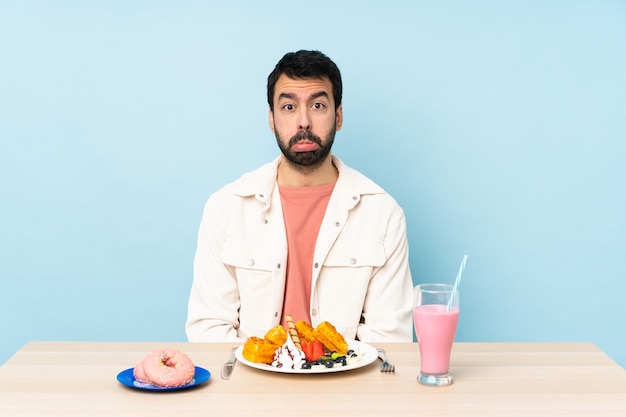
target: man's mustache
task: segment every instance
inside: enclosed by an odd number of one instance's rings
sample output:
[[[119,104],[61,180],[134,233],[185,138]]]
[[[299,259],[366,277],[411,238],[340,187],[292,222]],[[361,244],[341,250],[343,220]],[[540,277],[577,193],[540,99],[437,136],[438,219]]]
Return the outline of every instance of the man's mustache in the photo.
[[[303,140],[307,140],[311,142],[315,143],[321,146],[322,144],[320,137],[314,134],[309,130],[300,130],[291,138],[289,142],[289,146],[292,146],[297,143]]]

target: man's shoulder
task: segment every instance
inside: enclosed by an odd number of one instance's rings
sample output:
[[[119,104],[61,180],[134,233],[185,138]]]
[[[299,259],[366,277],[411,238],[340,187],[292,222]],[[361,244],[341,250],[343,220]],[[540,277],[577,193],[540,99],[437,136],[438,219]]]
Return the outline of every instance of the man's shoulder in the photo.
[[[248,196],[270,191],[273,187],[273,183],[275,182],[277,166],[277,161],[275,160],[243,174],[238,178],[222,187],[213,194],[217,195]]]
[[[340,174],[341,181],[358,193],[363,195],[366,194],[387,194],[385,190],[373,180],[363,173],[358,170],[347,165],[338,158],[333,156],[335,165],[338,169]]]
[[[402,211],[402,209],[394,198],[381,186],[362,172],[348,166],[335,157],[335,163],[339,170],[343,192],[359,195],[361,204],[367,206],[372,205],[378,208],[387,207],[387,209],[394,211]]]

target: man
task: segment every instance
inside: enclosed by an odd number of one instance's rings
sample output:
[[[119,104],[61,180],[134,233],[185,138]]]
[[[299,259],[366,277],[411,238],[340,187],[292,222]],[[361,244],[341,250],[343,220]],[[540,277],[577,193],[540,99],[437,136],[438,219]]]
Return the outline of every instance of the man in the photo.
[[[272,327],[284,321],[285,313],[291,314],[295,321],[306,320],[314,326],[323,321],[330,321],[347,340],[356,339],[367,342],[384,341],[412,341],[412,282],[409,268],[405,218],[402,210],[393,199],[369,179],[347,166],[330,153],[335,135],[342,125],[342,83],[339,69],[328,57],[317,51],[299,51],[285,54],[268,78],[269,125],[283,154],[274,161],[244,176],[214,193],[206,203],[200,227],[194,266],[194,278],[189,301],[186,330],[189,341],[242,341],[251,336],[262,336]]]

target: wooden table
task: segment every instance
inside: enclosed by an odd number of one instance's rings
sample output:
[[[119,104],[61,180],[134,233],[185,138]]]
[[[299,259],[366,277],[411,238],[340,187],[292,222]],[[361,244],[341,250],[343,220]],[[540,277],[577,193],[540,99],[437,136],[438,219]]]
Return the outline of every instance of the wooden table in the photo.
[[[179,417],[194,416],[335,416],[573,416],[626,416],[626,372],[592,343],[456,343],[453,350],[451,370],[456,380],[452,386],[440,388],[425,387],[415,382],[420,368],[418,345],[414,343],[380,344],[396,367],[394,375],[378,372],[379,362],[352,371],[314,375],[288,375],[253,369],[238,362],[230,380],[222,380],[219,375],[222,364],[229,355],[232,344],[129,342],[29,342],[0,368],[0,416],[175,416]],[[198,366],[208,369],[212,375],[208,382],[195,388],[163,393],[148,392],[129,388],[117,382],[116,376],[120,371],[132,367],[150,350],[169,345],[187,353]]]

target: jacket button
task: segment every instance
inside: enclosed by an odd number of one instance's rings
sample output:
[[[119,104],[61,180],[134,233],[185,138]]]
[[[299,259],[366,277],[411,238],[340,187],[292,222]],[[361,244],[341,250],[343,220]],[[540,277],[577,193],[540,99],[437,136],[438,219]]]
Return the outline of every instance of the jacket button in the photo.
[[[247,263],[249,266],[253,266],[255,263],[255,261],[251,258],[247,260]]]
[[[353,201],[357,201],[358,197],[356,196],[354,196],[352,197]]]
[[[317,316],[317,312],[316,309],[312,309],[311,311],[311,315],[313,316]]]
[[[351,265],[355,265],[356,264],[356,260],[355,258],[351,258],[350,257],[349,262]]]
[[[336,222],[335,225],[337,227],[341,226],[340,225],[340,222]]]
[[[276,269],[280,269],[281,268],[281,264],[279,262],[276,267],[278,268]]]
[[[268,224],[268,220],[266,217],[264,220],[263,218],[263,223],[266,224]]]
[[[317,269],[319,266],[320,265],[316,262],[314,265],[314,269],[315,267]]]

